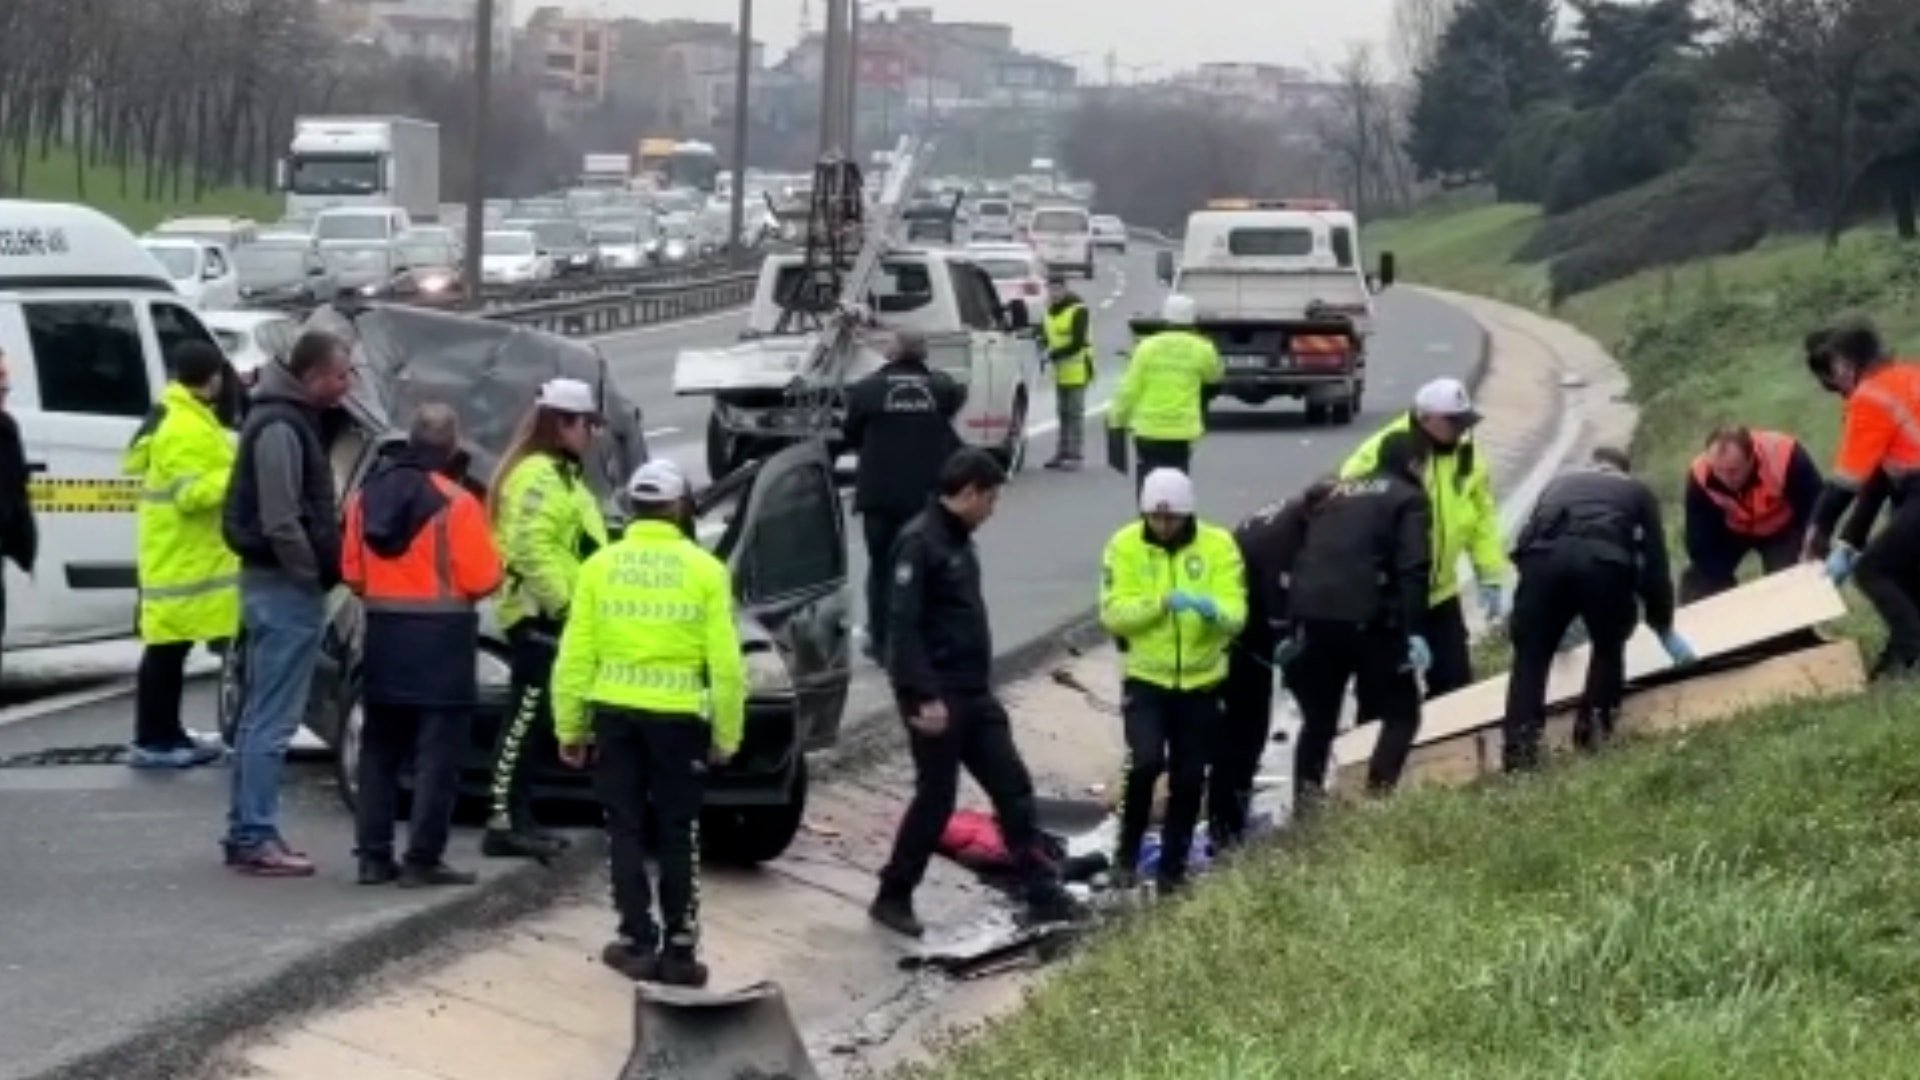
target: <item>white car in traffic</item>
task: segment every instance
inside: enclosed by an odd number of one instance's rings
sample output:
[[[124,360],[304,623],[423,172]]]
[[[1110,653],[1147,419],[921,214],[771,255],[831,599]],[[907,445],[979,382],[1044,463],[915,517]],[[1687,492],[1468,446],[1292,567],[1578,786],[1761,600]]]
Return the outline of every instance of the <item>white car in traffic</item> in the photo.
[[[556,272],[551,255],[541,250],[534,234],[527,230],[502,230],[484,232],[481,263],[483,283],[487,285],[518,285],[551,280]]]
[[[1128,232],[1124,221],[1120,217],[1109,215],[1096,215],[1091,218],[1093,245],[1097,248],[1116,251],[1125,255],[1128,249]]]
[[[178,293],[194,308],[205,311],[238,308],[240,301],[240,285],[232,257],[223,244],[195,238],[148,236],[139,242],[163,267]]]
[[[601,268],[611,270],[633,270],[649,265],[652,260],[650,252],[658,246],[641,227],[630,224],[598,224],[589,229],[589,238],[599,254]]]
[[[1043,206],[1035,209],[1026,229],[1026,238],[1050,270],[1062,273],[1074,272],[1090,280],[1095,276],[1093,228],[1090,215],[1083,208],[1068,206]]]
[[[986,271],[992,279],[999,299],[1003,307],[1015,299],[1024,302],[1035,323],[1042,318],[1046,307],[1045,288],[1047,269],[1032,249],[1025,245],[1013,243],[971,244],[965,250],[968,259]]]
[[[203,322],[241,377],[251,383],[253,373],[272,360],[288,354],[301,331],[299,322],[283,314],[265,311],[218,311],[203,314]]]

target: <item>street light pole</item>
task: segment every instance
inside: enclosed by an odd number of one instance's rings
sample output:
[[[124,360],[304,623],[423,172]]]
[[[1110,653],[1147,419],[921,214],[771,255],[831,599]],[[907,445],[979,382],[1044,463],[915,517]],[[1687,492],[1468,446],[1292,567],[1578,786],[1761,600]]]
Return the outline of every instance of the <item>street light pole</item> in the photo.
[[[846,154],[850,160],[858,161],[859,117],[857,98],[861,64],[859,43],[861,34],[862,0],[848,0],[848,45],[844,79]]]
[[[747,157],[749,149],[748,125],[751,117],[750,98],[753,51],[752,32],[753,0],[740,0],[738,22],[738,50],[735,77],[735,95],[733,149],[733,181],[730,196],[730,249],[737,264],[744,259],[746,222],[745,211]]]
[[[844,148],[838,131],[844,114],[841,108],[842,96],[842,73],[845,60],[848,0],[829,0],[824,34],[821,95],[819,157],[824,158]]]
[[[484,306],[482,264],[485,222],[485,185],[493,54],[494,0],[476,0],[474,27],[474,91],[469,180],[465,212],[465,249],[463,255],[463,294],[468,307],[477,310]]]

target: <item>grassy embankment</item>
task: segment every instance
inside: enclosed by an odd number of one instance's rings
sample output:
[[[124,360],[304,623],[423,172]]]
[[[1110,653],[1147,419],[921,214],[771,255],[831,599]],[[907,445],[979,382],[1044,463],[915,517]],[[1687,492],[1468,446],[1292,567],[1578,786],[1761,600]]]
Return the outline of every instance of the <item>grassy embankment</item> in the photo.
[[[28,152],[24,187],[16,188],[18,164],[10,145],[0,168],[0,187],[9,197],[62,202],[82,202],[113,216],[136,232],[148,229],[171,217],[194,215],[245,216],[264,223],[278,220],[284,203],[279,195],[256,189],[225,187],[209,189],[200,199],[193,199],[190,179],[182,184],[182,199],[174,200],[170,182],[154,199],[143,196],[144,167],[136,161],[124,177],[118,166],[90,166],[78,172],[73,154],[58,146],[44,159],[39,156],[37,141]]]
[[[1378,809],[1337,814],[1287,845],[1209,880],[1190,901],[1117,933],[1065,971],[991,1038],[974,1040],[929,1074],[948,1080],[1091,1078],[1118,1080],[1339,1076],[1397,1078],[1697,1078],[1920,1077],[1920,778],[1914,693],[1877,690],[1856,701],[1785,707],[1680,739],[1623,746],[1603,759],[1464,791],[1410,792]],[[1632,279],[1571,301],[1560,313],[1613,347],[1630,369],[1644,413],[1635,451],[1648,475],[1677,478],[1707,425],[1727,418],[1799,431],[1826,454],[1838,411],[1799,367],[1798,338],[1810,325],[1847,309],[1872,311],[1901,345],[1920,337],[1920,256],[1859,236],[1828,257],[1815,242],[1776,242],[1747,255]],[[1397,250],[1407,278],[1531,303],[1542,294],[1540,270],[1507,261],[1531,225],[1525,208],[1491,207],[1398,223],[1373,242]]]

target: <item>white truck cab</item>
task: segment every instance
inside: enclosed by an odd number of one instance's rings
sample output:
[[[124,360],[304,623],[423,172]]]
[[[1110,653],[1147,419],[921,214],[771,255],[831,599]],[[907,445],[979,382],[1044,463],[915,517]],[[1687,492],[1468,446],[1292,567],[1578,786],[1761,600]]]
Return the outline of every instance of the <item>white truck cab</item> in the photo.
[[[12,385],[7,407],[21,430],[39,533],[39,563],[31,579],[10,564],[6,567],[6,648],[63,644],[128,635],[133,629],[137,586],[135,514],[141,482],[121,475],[121,456],[167,380],[166,354],[189,340],[218,344],[180,294],[164,267],[126,228],[93,209],[65,204],[0,200],[0,353],[4,353]]]

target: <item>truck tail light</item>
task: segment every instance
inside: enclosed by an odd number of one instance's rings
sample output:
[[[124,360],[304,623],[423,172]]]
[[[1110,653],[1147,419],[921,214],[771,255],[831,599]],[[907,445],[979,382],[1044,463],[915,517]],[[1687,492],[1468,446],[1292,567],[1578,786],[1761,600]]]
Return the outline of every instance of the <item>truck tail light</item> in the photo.
[[[1351,346],[1347,338],[1336,335],[1303,335],[1292,339],[1289,344],[1297,366],[1301,368],[1335,369],[1347,367],[1351,353]]]

